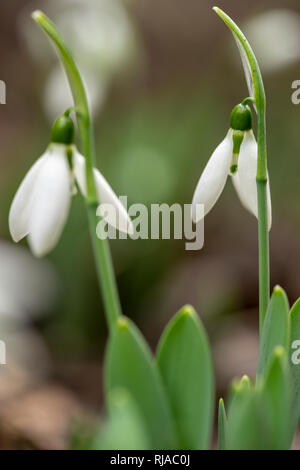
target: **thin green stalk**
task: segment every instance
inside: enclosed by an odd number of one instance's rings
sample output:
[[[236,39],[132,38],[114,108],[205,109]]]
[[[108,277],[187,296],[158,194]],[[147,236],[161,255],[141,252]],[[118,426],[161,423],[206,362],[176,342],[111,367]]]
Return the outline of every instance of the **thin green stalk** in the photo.
[[[225,407],[222,397],[219,401],[218,414],[218,450],[226,450],[226,433],[227,419]]]
[[[269,241],[268,226],[267,203],[267,156],[266,133],[266,100],[263,82],[259,66],[257,60],[251,47],[243,33],[230,17],[219,8],[214,7],[215,12],[217,13],[229,28],[237,41],[244,63],[244,67],[251,77],[251,83],[253,87],[253,96],[255,105],[257,112],[257,137],[258,151],[257,174],[256,178],[257,184],[258,214],[258,232],[259,254],[259,326],[261,334],[267,308],[269,301],[270,292],[269,269]]]
[[[98,222],[97,220],[96,211],[98,203],[87,203],[87,210],[92,242],[94,255],[96,262],[96,266],[99,283],[102,292],[104,305],[106,313],[108,325],[111,330],[114,326],[117,319],[121,314],[121,309],[118,292],[116,284],[112,260],[108,242],[107,239],[101,240],[96,236],[96,226]]]
[[[108,326],[111,330],[118,316],[121,315],[121,309],[108,241],[99,239],[96,234],[96,228],[97,224],[96,211],[98,200],[94,179],[93,168],[95,165],[95,159],[94,136],[91,117],[85,88],[80,73],[72,56],[56,27],[46,15],[40,11],[35,11],[32,16],[36,22],[51,40],[57,51],[63,65],[68,78],[73,97],[83,152],[86,160],[87,199],[85,199],[88,217],[90,234],[92,242],[99,283],[103,298]]]
[[[258,107],[257,142],[258,140],[258,167],[256,180],[257,182],[258,218],[258,235],[259,257],[259,290],[260,294],[259,301],[259,309],[260,313],[259,322],[259,326],[260,334],[262,334],[263,325],[269,302],[270,286],[270,281],[269,266],[270,262],[269,257],[269,243],[268,220],[267,195],[267,159],[266,134],[265,111],[262,112]]]

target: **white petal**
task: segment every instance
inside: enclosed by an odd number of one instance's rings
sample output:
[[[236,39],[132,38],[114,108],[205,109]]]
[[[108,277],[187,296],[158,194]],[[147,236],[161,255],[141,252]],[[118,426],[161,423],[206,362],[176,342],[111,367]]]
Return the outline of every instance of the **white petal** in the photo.
[[[32,197],[34,187],[37,180],[38,174],[44,163],[47,152],[39,158],[30,169],[20,185],[12,203],[9,214],[9,227],[11,235],[14,241],[17,242],[27,235],[29,231],[28,223],[31,211]]]
[[[238,172],[235,173],[231,175],[233,184],[240,200],[242,204],[246,209],[252,213],[253,212],[247,200],[247,198],[241,188],[240,178]]]
[[[96,169],[94,169],[94,175],[96,188],[100,204],[109,204],[113,206],[116,212],[116,217],[112,217],[112,212],[107,210],[107,213],[103,214],[103,218],[111,225],[122,232],[132,234],[134,233],[134,228],[131,220],[125,208],[109,184],[100,172]],[[74,174],[82,194],[86,197],[87,196],[86,183],[86,169],[85,158],[78,152],[74,150],[73,157]]]
[[[229,171],[232,155],[233,147],[232,130],[229,130],[225,138],[214,151],[207,164],[199,180],[193,197],[192,206],[192,218],[194,222],[198,222],[200,220],[197,216],[196,209],[197,204],[204,204],[204,215],[206,215],[212,208],[218,199],[225,185]]]
[[[39,172],[37,181],[35,185],[33,197],[32,212],[29,223],[29,243],[33,252],[37,256],[43,256],[53,249],[59,239],[67,218],[69,210],[71,198],[71,173],[65,151],[65,145],[52,145],[51,149],[46,156],[46,161]]]
[[[253,132],[250,131],[245,133],[243,141],[240,148],[240,153],[238,163],[238,172],[232,177],[235,188],[244,207],[257,217],[258,217],[257,192],[256,178],[257,168],[257,144]],[[268,223],[268,229],[270,230],[272,222],[271,203],[271,197],[270,192],[269,181],[268,179],[267,188]]]

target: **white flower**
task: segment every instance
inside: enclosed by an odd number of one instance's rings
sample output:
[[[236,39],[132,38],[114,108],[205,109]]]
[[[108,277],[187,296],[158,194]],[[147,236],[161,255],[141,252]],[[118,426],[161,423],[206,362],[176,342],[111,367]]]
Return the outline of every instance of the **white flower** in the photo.
[[[54,269],[48,260],[38,260],[32,256],[28,249],[22,246],[18,246],[5,240],[0,239],[0,332],[1,330],[0,338],[4,339],[1,320],[7,317],[16,321],[19,325],[27,322],[29,318],[38,318],[52,306],[58,292],[58,280]]]
[[[279,71],[297,62],[300,57],[300,14],[295,10],[291,10],[283,8],[265,11],[252,17],[244,26],[246,36],[250,38],[252,46],[256,53],[259,62],[264,73],[271,73]]]
[[[252,130],[242,131],[236,131],[230,129],[225,138],[214,151],[207,164],[199,180],[193,197],[192,206],[192,217],[194,222],[201,220],[197,217],[196,204],[204,204],[204,216],[212,209],[222,192],[224,188],[228,175],[232,176],[234,186],[241,201],[244,207],[257,217],[258,216],[256,176],[257,168],[257,144]],[[268,180],[267,187],[268,225],[270,231],[272,221],[270,189]],[[233,153],[234,147],[234,133],[243,139],[238,153]]]
[[[31,249],[36,256],[42,256],[48,253],[58,242],[68,216],[75,179],[82,193],[86,196],[85,173],[85,159],[77,150],[74,145],[68,146],[58,143],[51,143],[46,151],[35,163],[26,175],[17,192],[12,203],[9,215],[9,225],[12,238],[16,243],[27,235]],[[133,233],[132,223],[124,207],[119,200],[108,183],[98,170],[94,169],[95,184],[100,203],[109,203],[113,205],[117,213],[117,217],[110,219],[108,213],[106,221],[118,229],[129,233]],[[72,151],[72,161],[70,166],[67,156],[68,148]]]
[[[48,74],[44,90],[43,99],[44,109],[51,122],[60,113],[64,110],[72,106],[73,101],[72,94],[68,81],[61,67],[58,65],[50,70]],[[92,115],[95,115],[98,108],[102,108],[106,98],[108,90],[108,83],[105,77],[103,76],[93,74],[89,71],[84,71],[83,77],[86,87],[88,100]]]

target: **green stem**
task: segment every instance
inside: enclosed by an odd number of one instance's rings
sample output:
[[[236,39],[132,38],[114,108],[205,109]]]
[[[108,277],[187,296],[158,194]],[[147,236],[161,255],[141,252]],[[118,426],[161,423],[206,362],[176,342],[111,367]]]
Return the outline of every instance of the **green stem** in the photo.
[[[245,55],[246,64],[243,65],[250,69],[248,70],[252,77],[254,100],[257,112],[257,140],[258,148],[257,177],[258,225],[259,261],[259,325],[261,334],[269,299],[270,293],[269,268],[269,241],[268,226],[267,203],[267,180],[268,176],[267,169],[266,121],[266,100],[263,82],[258,62],[250,45],[243,33],[230,17],[220,9],[215,7],[216,12],[230,29],[242,50]]]
[[[116,323],[117,318],[121,315],[121,309],[118,292],[116,284],[112,260],[108,240],[106,239],[100,240],[96,235],[96,229],[97,221],[96,210],[99,203],[87,203],[87,210],[93,248],[94,255],[96,262],[97,273],[100,287],[102,290],[103,300],[107,318],[108,325],[111,331]]]
[[[246,97],[242,102],[243,105],[248,105],[246,104],[251,103],[255,104],[255,101],[253,97]]]
[[[96,210],[98,203],[98,198],[95,185],[93,169],[95,165],[95,159],[94,136],[91,117],[86,93],[80,73],[72,56],[55,26],[47,16],[39,11],[35,11],[32,16],[37,23],[51,40],[57,51],[63,65],[68,78],[73,97],[83,152],[86,160],[87,199],[85,199],[88,216],[90,234],[92,242],[100,289],[102,293],[107,321],[109,329],[112,329],[116,319],[121,313],[121,309],[109,247],[107,240],[99,239],[96,234],[97,219],[96,216]]]
[[[270,290],[270,281],[269,266],[270,262],[269,257],[269,243],[268,220],[267,193],[267,156],[266,135],[265,112],[261,112],[258,107],[257,141],[258,139],[258,166],[256,182],[257,182],[258,218],[258,234],[259,256],[259,290],[260,294],[259,299],[259,310],[260,314],[259,319],[259,328],[260,334],[261,336],[265,317],[268,307]]]

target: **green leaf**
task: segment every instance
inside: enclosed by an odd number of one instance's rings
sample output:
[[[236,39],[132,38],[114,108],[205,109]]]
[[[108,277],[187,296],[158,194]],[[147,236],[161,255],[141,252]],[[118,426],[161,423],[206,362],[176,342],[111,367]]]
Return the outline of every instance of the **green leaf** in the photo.
[[[219,401],[218,414],[218,449],[221,450],[225,450],[226,448],[226,433],[227,419],[225,407],[222,397]]]
[[[123,389],[114,389],[108,396],[109,418],[106,424],[101,426],[94,436],[89,448],[93,450],[143,450],[151,448],[149,436],[147,434],[145,423],[137,406],[133,399],[127,391]]]
[[[229,407],[226,431],[226,443],[227,449],[234,450],[257,450],[272,449],[272,442],[269,423],[270,423],[269,414],[269,409],[265,407],[262,398],[262,392],[261,387],[254,387],[250,383],[249,378],[245,376],[239,381],[234,381],[232,385],[231,400]]]
[[[273,291],[264,322],[259,355],[257,375],[262,375],[267,369],[273,354],[274,348],[281,345],[286,351],[288,347],[289,337],[289,306],[287,297],[283,289],[278,286],[276,286]]]
[[[290,312],[290,346],[288,350],[289,360],[291,371],[291,378],[293,386],[292,391],[292,429],[295,433],[300,417],[300,299],[298,299],[293,306]]]
[[[108,344],[105,365],[106,391],[107,395],[116,388],[122,388],[128,391],[136,403],[144,419],[147,426],[147,431],[150,435],[152,448],[159,449],[172,448],[176,448],[177,444],[175,437],[174,428],[169,405],[165,391],[163,387],[159,373],[153,360],[150,352],[142,336],[133,323],[127,318],[121,317],[117,322]]]
[[[226,430],[226,448],[230,450],[257,450],[263,448],[262,445],[260,433],[260,428],[258,420],[259,415],[257,412],[257,397],[253,388],[250,384],[248,377],[244,376],[240,381],[236,380],[232,384],[231,393]]]
[[[197,315],[192,307],[186,306],[171,320],[164,333],[158,346],[157,363],[168,395],[176,425],[181,447],[187,449],[206,449],[210,441],[213,416],[214,394],[214,387],[212,363],[210,350],[204,329]]]
[[[258,379],[254,388],[247,379],[243,379],[239,382],[234,382],[232,388],[232,396],[228,413],[226,441],[227,448],[235,450],[267,450],[288,449],[291,443],[291,434],[290,430],[291,416],[291,402],[289,372],[287,358],[285,350],[280,346],[275,348],[271,357],[270,364],[264,376]]]
[[[271,362],[263,383],[262,396],[263,405],[268,421],[268,433],[270,436],[272,450],[282,450],[289,449],[291,442],[291,385],[286,351],[281,346],[277,346],[273,353]]]

